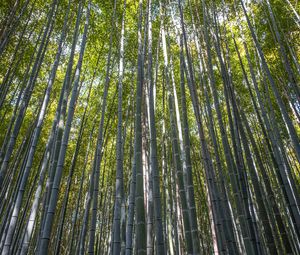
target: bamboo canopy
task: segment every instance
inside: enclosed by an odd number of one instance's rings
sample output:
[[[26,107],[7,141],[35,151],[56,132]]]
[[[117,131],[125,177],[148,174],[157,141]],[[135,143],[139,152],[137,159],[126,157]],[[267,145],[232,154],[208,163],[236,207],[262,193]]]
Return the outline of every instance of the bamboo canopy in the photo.
[[[300,13],[300,6],[298,0],[103,0],[2,0],[0,6],[0,255],[50,254],[177,255],[183,254],[206,255],[263,255],[300,254]]]

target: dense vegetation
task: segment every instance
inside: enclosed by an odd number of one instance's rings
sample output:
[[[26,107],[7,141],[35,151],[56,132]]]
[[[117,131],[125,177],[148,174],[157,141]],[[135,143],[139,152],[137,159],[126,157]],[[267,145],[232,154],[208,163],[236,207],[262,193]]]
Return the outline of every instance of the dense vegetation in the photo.
[[[106,0],[2,0],[0,6],[0,250],[2,255],[15,254],[215,254],[300,254],[300,145],[299,141],[300,129],[300,6],[297,0]]]

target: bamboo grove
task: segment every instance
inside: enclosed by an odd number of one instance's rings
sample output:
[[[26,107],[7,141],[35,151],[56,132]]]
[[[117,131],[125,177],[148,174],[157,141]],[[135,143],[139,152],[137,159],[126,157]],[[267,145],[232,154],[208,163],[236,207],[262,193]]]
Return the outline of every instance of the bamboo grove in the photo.
[[[299,141],[300,131],[300,6],[298,0],[104,0],[2,0],[0,6],[0,253],[4,255],[13,254],[127,254],[250,254],[300,254],[300,145]]]

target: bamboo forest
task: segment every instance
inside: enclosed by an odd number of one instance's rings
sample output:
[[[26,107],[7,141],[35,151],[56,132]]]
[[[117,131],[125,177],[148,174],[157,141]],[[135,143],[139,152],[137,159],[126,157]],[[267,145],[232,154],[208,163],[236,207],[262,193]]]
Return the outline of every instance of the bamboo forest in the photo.
[[[300,1],[296,0],[0,0],[0,255],[53,254],[173,255],[271,255],[300,254]]]

